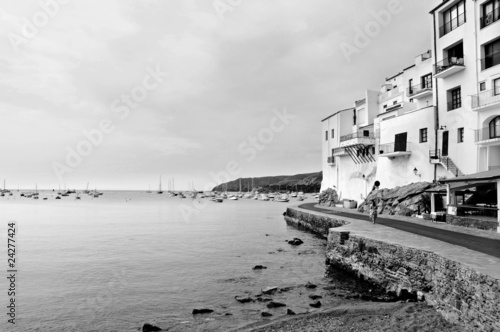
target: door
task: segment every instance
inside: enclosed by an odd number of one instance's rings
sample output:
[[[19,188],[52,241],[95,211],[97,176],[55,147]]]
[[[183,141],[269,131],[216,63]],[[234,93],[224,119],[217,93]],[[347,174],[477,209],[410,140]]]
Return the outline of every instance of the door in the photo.
[[[448,131],[444,131],[443,133],[442,150],[442,156],[448,156],[448,145],[449,133]]]
[[[401,133],[395,135],[395,141],[394,152],[399,152],[397,151],[405,152],[407,147],[407,133]]]

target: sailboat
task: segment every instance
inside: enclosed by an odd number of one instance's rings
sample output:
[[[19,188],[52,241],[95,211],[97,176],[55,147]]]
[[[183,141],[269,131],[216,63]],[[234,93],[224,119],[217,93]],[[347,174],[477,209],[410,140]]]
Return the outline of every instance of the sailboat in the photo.
[[[37,183],[35,186],[35,193],[33,194],[33,198],[35,199],[39,199],[38,195],[39,195],[37,188]]]
[[[163,194],[162,188],[161,177],[160,175],[159,190],[158,189],[157,194]]]
[[[241,177],[239,180],[239,191],[237,196],[239,197],[237,198],[241,198],[243,197],[242,188],[241,181]]]

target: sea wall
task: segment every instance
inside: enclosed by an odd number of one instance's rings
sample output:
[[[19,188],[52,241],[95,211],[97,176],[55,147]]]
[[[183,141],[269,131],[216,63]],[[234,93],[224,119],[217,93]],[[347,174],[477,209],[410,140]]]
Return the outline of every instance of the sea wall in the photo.
[[[453,225],[471,228],[481,229],[484,230],[497,231],[498,222],[493,220],[480,220],[469,217],[461,216],[456,216],[448,214],[446,216],[446,223]]]
[[[330,228],[334,228],[342,226],[347,224],[348,222],[339,218],[335,216],[327,217],[312,213],[302,211],[292,208],[287,208],[285,215],[285,219],[288,224],[293,226],[299,229],[308,231],[313,233],[326,239],[328,236]]]
[[[424,300],[429,304],[435,307],[448,321],[460,324],[472,331],[487,332],[500,331],[500,281],[496,279],[478,272],[464,265],[428,251],[403,246],[354,235],[336,228],[350,222],[339,216],[323,216],[300,211],[290,207],[286,214],[286,219],[289,224],[315,232],[324,236],[326,227],[330,227],[328,234],[327,255],[327,263],[330,268],[338,268],[355,273],[361,278],[384,287],[387,292],[398,296],[402,299]]]

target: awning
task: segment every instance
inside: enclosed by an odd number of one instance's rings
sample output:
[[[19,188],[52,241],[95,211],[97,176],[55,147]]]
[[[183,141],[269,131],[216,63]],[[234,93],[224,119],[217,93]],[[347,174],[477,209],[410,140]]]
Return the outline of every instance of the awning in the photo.
[[[491,170],[458,177],[450,179],[439,180],[439,183],[443,184],[461,182],[465,184],[477,183],[481,183],[496,182],[497,179],[500,179],[500,169],[494,169],[496,170]]]

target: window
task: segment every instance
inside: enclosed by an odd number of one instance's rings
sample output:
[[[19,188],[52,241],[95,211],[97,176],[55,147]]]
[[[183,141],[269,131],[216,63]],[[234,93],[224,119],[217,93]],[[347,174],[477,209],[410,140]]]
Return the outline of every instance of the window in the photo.
[[[432,73],[429,74],[421,77],[421,84],[423,89],[432,88]]]
[[[486,2],[482,7],[482,11],[481,24],[481,28],[483,28],[499,20],[500,16],[500,0],[493,0]]]
[[[428,137],[427,128],[422,128],[421,130],[420,128],[419,140],[420,138],[420,143],[424,143],[428,141]]]
[[[443,36],[460,26],[464,24],[466,20],[465,9],[465,2],[466,1],[462,0],[445,11],[443,13],[443,20],[444,24],[440,29],[440,36]]]
[[[499,138],[500,136],[500,116],[496,116],[489,124],[489,138]]]
[[[410,103],[413,103],[414,101],[413,97],[412,99],[411,97],[409,100]]]
[[[482,91],[486,90],[486,82],[482,82],[479,84],[479,88],[481,92]]]
[[[460,42],[460,43],[454,46],[447,49],[447,53],[448,57],[449,65],[463,65],[464,52],[463,49],[463,42]]]
[[[498,95],[500,95],[500,78],[498,78],[493,81],[494,88],[493,91],[495,96]]]
[[[331,132],[331,138],[334,138],[334,129],[332,129]]]
[[[459,87],[449,91],[448,96],[449,100],[448,105],[448,111],[450,111],[461,107],[461,88]]]
[[[325,131],[325,140],[328,141],[328,131]]]
[[[500,39],[497,39],[497,40],[485,45],[484,47],[485,57],[482,61],[482,68],[483,70],[497,65],[500,64]]]
[[[460,143],[464,142],[464,128],[462,127],[463,128],[458,128],[457,131],[457,142]]]

